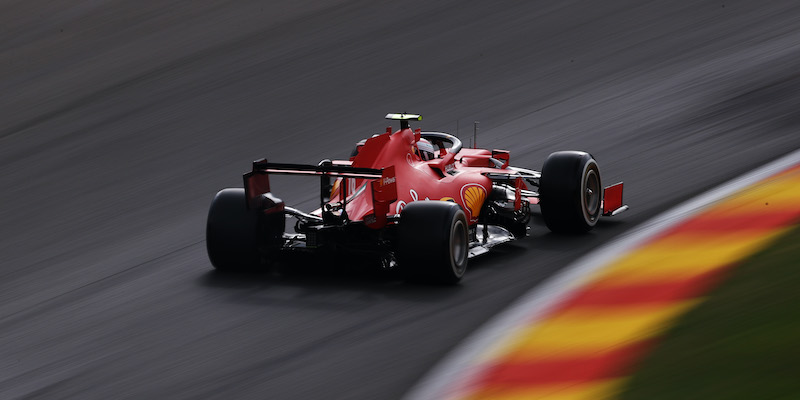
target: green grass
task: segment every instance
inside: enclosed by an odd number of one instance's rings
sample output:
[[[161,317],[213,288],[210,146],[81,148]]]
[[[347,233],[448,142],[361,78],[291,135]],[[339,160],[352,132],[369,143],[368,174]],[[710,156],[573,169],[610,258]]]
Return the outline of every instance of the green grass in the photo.
[[[796,228],[771,246],[735,267],[721,284],[710,293],[708,299],[679,319],[659,342],[655,349],[643,359],[620,399],[800,399],[800,229]]]

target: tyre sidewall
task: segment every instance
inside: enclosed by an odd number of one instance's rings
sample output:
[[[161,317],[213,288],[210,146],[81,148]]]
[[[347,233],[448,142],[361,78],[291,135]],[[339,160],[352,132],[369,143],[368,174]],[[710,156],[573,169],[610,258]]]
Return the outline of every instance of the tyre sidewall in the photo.
[[[459,205],[451,202],[427,201],[419,201],[407,205],[401,213],[400,221],[398,226],[397,251],[399,264],[409,279],[440,284],[455,284],[464,276],[468,261],[468,226],[465,214]]]
[[[246,209],[244,190],[239,188],[227,188],[217,193],[210,207],[206,227],[206,246],[208,255],[212,264],[217,270],[226,271],[240,271],[253,270],[259,267],[261,259],[259,251],[258,235],[259,231],[259,219],[257,211]]]
[[[578,196],[580,199],[580,209],[584,224],[590,229],[595,226],[600,217],[602,210],[601,206],[602,202],[602,183],[600,179],[599,168],[596,162],[589,154],[587,159],[582,160],[582,167],[580,186],[576,189],[579,191]],[[593,183],[593,189],[597,194],[597,198],[591,201],[592,204],[588,204],[589,200],[585,194],[588,185]],[[589,182],[595,179],[595,182]]]
[[[551,154],[545,162],[540,180],[540,207],[543,218],[548,228],[553,232],[566,233],[577,233],[586,232],[592,229],[600,218],[602,198],[602,184],[598,164],[589,153],[574,151],[563,151]],[[586,196],[586,189],[588,184],[593,185],[596,195],[589,205]],[[595,206],[593,210],[589,210],[590,206]]]

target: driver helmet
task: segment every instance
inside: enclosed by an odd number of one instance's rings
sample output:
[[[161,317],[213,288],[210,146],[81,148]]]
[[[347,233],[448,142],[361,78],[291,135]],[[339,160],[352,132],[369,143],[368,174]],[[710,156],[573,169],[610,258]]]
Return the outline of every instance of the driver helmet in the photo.
[[[433,145],[426,139],[422,138],[417,142],[417,146],[419,153],[419,155],[422,160],[427,161],[431,160],[435,158],[435,150]]]

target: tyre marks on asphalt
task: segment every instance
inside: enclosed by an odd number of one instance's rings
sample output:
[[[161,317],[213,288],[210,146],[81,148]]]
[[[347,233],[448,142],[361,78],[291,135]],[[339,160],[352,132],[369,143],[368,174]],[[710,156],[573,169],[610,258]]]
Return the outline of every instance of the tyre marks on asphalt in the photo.
[[[610,262],[584,275],[581,282],[544,311],[533,311],[519,320],[484,350],[476,351],[468,363],[441,375],[449,382],[438,382],[436,390],[419,390],[412,398],[487,399],[592,399],[613,398],[623,386],[638,361],[658,340],[675,319],[703,300],[703,296],[743,259],[766,246],[784,233],[800,220],[800,165],[796,161],[792,166],[724,197],[677,223],[672,224]]]

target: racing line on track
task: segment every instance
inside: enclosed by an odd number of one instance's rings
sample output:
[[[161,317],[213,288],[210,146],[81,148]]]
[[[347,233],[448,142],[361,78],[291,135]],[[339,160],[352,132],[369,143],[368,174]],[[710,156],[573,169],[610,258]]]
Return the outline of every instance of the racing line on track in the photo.
[[[673,209],[608,245],[587,255],[543,286],[522,297],[516,304],[476,333],[408,394],[409,399],[597,399],[614,397],[623,386],[636,363],[651,347],[676,318],[701,301],[703,296],[738,262],[766,246],[791,228],[800,218],[800,154],[799,150]]]

